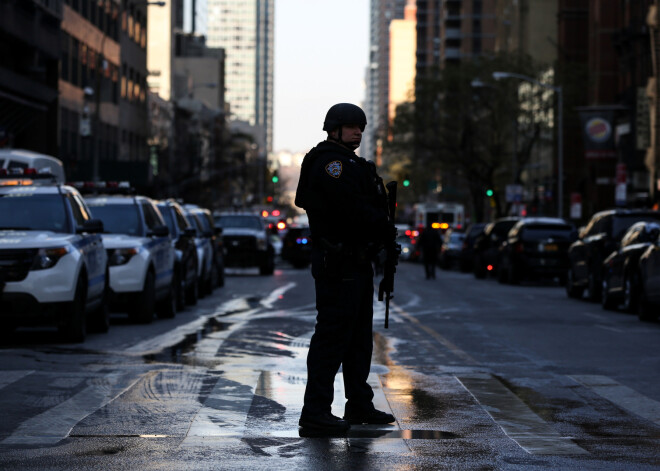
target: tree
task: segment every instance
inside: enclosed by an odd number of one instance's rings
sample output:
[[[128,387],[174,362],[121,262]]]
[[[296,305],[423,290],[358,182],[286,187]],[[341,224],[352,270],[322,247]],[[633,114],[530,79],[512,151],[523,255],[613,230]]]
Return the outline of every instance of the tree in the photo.
[[[442,189],[439,198],[450,198],[471,204],[474,220],[483,220],[486,203],[485,188],[494,188],[495,216],[499,217],[507,211],[502,197],[506,184],[520,181],[522,170],[529,161],[534,145],[541,137],[549,115],[547,90],[514,80],[494,81],[491,73],[495,71],[508,71],[536,77],[549,68],[533,62],[531,58],[515,54],[501,54],[491,57],[483,57],[473,61],[447,65],[442,69],[437,69],[416,79],[416,95],[414,101],[398,107],[396,115],[384,153],[387,170],[393,176],[409,175],[412,181],[422,182],[436,179]],[[416,199],[423,200],[428,189],[425,185],[416,185]],[[481,86],[475,88],[475,79],[479,80]]]

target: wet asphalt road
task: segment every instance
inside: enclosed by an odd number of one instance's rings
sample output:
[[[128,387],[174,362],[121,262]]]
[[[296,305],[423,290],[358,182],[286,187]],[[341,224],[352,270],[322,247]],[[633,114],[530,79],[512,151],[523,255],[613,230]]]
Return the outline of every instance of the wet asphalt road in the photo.
[[[393,412],[398,422],[389,426],[355,426],[346,437],[302,438],[297,426],[305,383],[305,357],[315,317],[313,284],[308,271],[279,265],[274,277],[262,277],[249,270],[232,272],[224,287],[170,320],[158,320],[149,325],[132,325],[121,315],[115,315],[109,334],[92,334],[84,344],[61,344],[51,330],[20,330],[0,343],[0,469],[163,469],[265,469],[398,469],[546,469],[641,470],[660,469],[660,323],[642,323],[633,315],[602,310],[599,305],[568,299],[562,288],[548,282],[508,286],[455,271],[438,271],[436,280],[424,280],[422,266],[403,262],[399,267],[389,329],[383,329],[383,304],[376,303],[375,346],[371,379],[377,407]],[[333,413],[343,415],[343,386],[338,375]]]

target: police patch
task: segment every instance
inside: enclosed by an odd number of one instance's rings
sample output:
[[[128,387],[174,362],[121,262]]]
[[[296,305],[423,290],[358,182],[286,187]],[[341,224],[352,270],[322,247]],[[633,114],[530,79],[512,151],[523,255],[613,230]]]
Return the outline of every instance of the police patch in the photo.
[[[325,169],[327,173],[331,176],[335,178],[339,178],[342,172],[342,163],[339,161],[333,161],[326,165]]]

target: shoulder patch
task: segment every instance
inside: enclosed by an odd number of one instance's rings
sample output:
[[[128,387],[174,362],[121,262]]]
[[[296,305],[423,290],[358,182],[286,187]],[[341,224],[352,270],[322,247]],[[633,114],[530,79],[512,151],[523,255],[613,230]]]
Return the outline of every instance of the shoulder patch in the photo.
[[[331,176],[335,178],[339,178],[341,176],[342,170],[342,163],[339,161],[335,160],[327,164],[325,167],[326,172]]]

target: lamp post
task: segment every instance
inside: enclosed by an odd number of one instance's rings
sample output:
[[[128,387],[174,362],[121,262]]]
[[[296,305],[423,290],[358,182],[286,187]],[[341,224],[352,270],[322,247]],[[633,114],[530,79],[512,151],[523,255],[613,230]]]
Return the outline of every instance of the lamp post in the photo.
[[[96,55],[95,80],[95,87],[91,94],[93,94],[95,101],[94,115],[92,133],[96,133],[96,148],[92,150],[92,179],[97,183],[100,179],[100,152],[101,150],[100,133],[101,124],[100,115],[102,74],[105,70],[107,65],[105,60],[104,51],[107,35],[104,29],[101,29],[102,35],[100,49]],[[162,7],[166,5],[165,1],[136,0],[133,6],[157,6]],[[123,3],[120,3],[120,10],[117,21],[121,21],[122,15],[124,11],[123,7]],[[121,44],[121,27],[118,30],[118,39]],[[90,147],[94,147],[92,142],[90,142]],[[89,94],[86,88],[85,93]]]
[[[544,83],[525,75],[516,73],[496,71],[491,74],[496,81],[505,78],[515,78],[535,84],[544,88],[553,90],[557,94],[558,106],[558,116],[557,120],[558,130],[558,145],[557,156],[558,188],[557,190],[558,196],[557,200],[558,204],[558,217],[563,218],[563,94],[561,86],[556,86]]]

